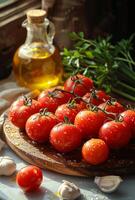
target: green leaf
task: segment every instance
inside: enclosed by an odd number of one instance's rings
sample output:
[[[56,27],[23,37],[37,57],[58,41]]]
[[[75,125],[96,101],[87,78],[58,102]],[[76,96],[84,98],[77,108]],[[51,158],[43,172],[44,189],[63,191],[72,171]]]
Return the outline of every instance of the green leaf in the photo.
[[[83,32],[79,32],[79,36],[82,38],[84,38],[84,33]]]
[[[85,53],[88,58],[93,59],[94,57],[91,51],[86,51]]]
[[[71,40],[77,40],[78,38],[78,37],[77,33],[73,32],[69,33],[69,38],[70,36]]]

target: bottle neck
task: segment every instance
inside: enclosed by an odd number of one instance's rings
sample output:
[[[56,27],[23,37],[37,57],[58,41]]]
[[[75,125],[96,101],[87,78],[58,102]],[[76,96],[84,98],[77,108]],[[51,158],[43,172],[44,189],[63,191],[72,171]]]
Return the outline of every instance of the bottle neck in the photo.
[[[48,44],[46,31],[44,25],[45,24],[29,24],[26,26],[27,30],[27,35],[25,43],[25,45],[30,45],[32,43],[41,43]]]
[[[48,21],[49,20],[45,20],[44,23],[36,24],[32,23],[28,23],[28,22],[29,21],[25,20],[22,25],[24,27],[27,29],[27,36],[24,45],[23,44],[20,50],[21,54],[27,54],[27,56],[29,51],[30,56],[34,54],[36,55],[37,53],[42,55],[47,52],[50,54],[53,54],[55,50],[55,48],[52,43],[54,34],[50,35],[47,33]]]

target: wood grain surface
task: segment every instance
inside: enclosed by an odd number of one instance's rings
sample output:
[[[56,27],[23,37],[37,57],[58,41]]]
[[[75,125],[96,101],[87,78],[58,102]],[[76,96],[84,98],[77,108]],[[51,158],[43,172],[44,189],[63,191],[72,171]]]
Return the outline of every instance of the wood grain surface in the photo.
[[[135,144],[131,143],[128,147],[119,151],[112,152],[108,161],[101,165],[96,166],[92,165],[90,165],[84,162],[81,157],[81,150],[79,149],[70,153],[66,154],[61,154],[57,152],[52,148],[50,144],[38,144],[32,141],[27,137],[26,133],[21,131],[16,127],[7,119],[6,118],[3,128],[4,132],[4,136],[7,143],[16,154],[20,156],[23,160],[27,161],[28,163],[36,165],[44,169],[47,169],[63,174],[78,176],[89,176],[102,175],[115,174],[122,175],[131,174],[135,174]]]

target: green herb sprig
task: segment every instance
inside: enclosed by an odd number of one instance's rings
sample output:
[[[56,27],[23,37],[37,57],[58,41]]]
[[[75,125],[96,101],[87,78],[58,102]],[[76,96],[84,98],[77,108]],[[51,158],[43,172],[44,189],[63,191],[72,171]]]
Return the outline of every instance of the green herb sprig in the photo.
[[[134,36],[133,34],[129,39],[123,39],[115,44],[111,44],[111,36],[104,38],[98,38],[94,40],[89,39],[85,39],[83,32],[77,33],[74,32],[69,35],[74,42],[74,48],[70,50],[66,48],[61,53],[64,66],[65,70],[65,76],[66,78],[71,75],[74,75],[79,73],[84,75],[93,79],[96,87],[104,90],[108,93],[114,92],[115,93],[130,100],[135,101],[135,63],[133,59],[131,54],[133,51],[132,41]]]

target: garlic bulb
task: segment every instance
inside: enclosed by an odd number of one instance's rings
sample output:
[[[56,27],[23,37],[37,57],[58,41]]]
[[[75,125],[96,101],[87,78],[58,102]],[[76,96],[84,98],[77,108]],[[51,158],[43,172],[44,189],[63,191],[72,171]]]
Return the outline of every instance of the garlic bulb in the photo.
[[[0,152],[2,149],[5,145],[5,144],[0,138]]]
[[[0,175],[10,176],[11,175],[16,171],[16,165],[13,159],[7,156],[3,156],[5,157],[0,157]]]
[[[74,184],[70,182],[63,180],[63,182],[58,189],[58,192],[61,198],[65,200],[73,200],[79,197],[80,195],[80,189]]]
[[[111,175],[109,176],[95,177],[94,182],[97,184],[101,191],[108,193],[110,193],[116,190],[121,182],[123,181],[120,176],[115,176]]]

